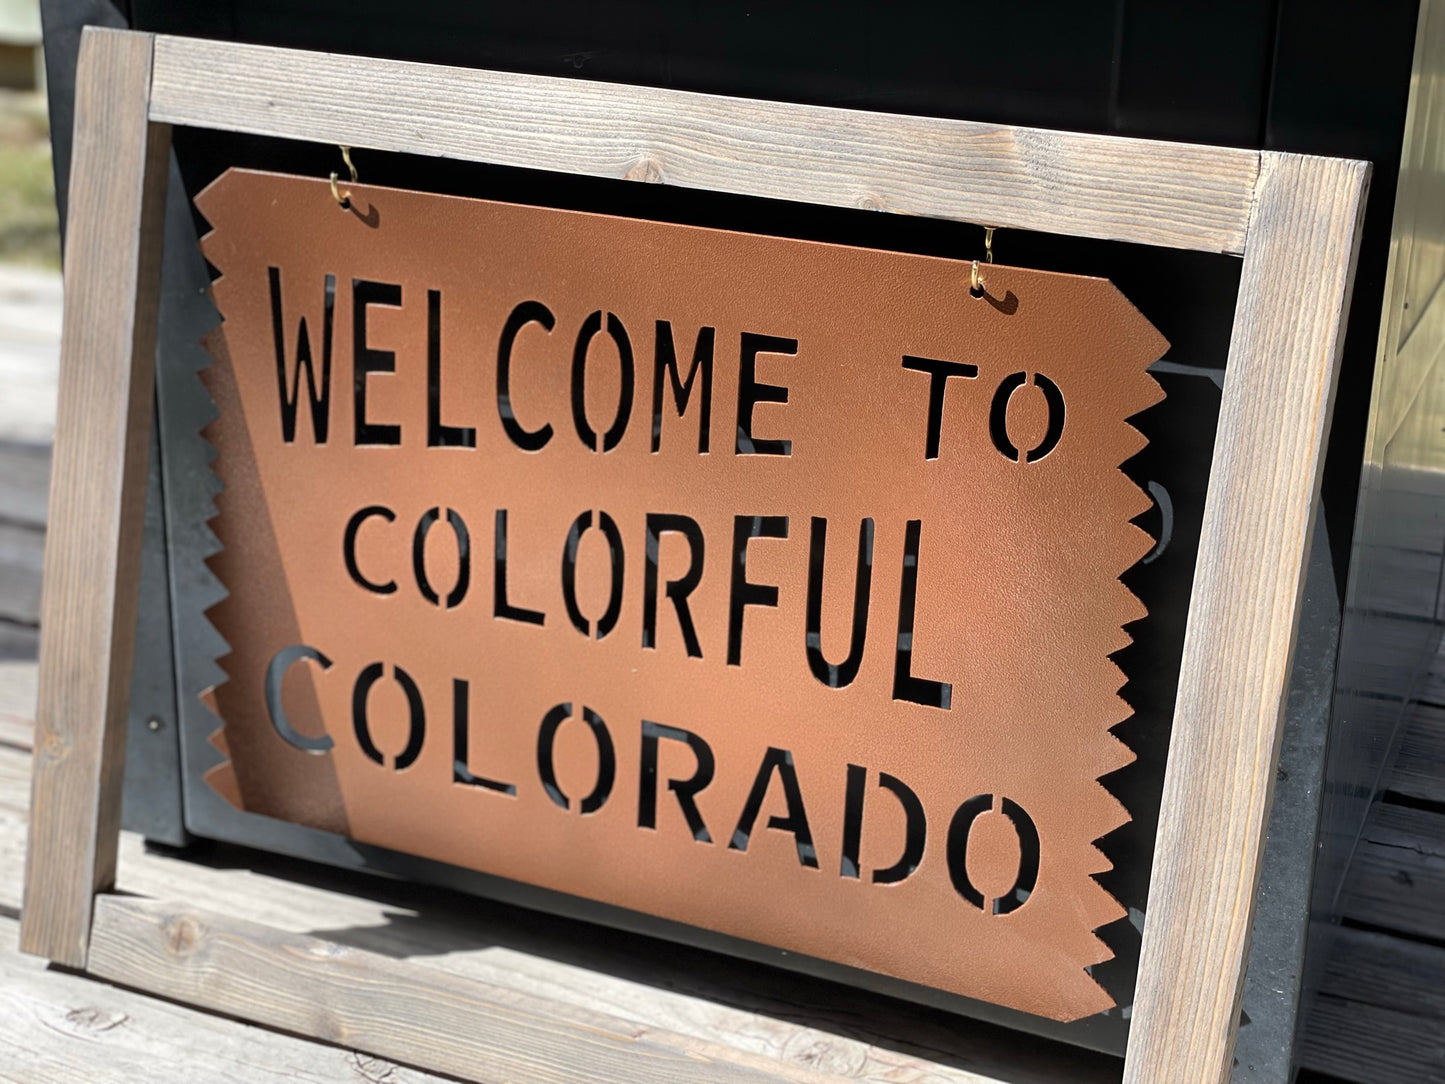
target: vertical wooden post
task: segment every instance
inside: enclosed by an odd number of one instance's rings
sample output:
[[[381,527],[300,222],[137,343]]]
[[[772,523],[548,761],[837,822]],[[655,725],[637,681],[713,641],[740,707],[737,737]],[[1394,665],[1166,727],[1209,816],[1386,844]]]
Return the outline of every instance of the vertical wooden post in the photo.
[[[1369,168],[1364,162],[1264,153],[1246,247],[1182,662],[1125,1071],[1125,1084],[1224,1084],[1229,1078],[1265,831],[1279,748],[1283,714],[1363,211]]]
[[[77,77],[73,158],[69,192],[60,386],[42,595],[38,712],[20,949],[77,968],[86,963],[94,893],[114,883],[129,686],[135,634],[144,495],[152,409],[161,234],[169,147],[169,127],[148,122],[153,40],[148,34],[88,28],[83,37]]]

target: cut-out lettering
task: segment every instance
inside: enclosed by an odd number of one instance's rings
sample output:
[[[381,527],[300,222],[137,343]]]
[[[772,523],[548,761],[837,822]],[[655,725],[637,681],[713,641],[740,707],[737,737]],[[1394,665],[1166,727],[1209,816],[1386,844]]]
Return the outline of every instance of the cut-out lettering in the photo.
[[[498,346],[496,375],[497,385],[497,404],[504,431],[513,444],[521,450],[531,452],[540,451],[551,439],[553,432],[550,422],[532,430],[525,429],[517,419],[511,393],[511,367],[513,350],[520,331],[529,324],[538,323],[549,335],[555,326],[555,317],[545,304],[533,300],[520,303],[510,313],[501,333]]]
[[[706,325],[699,329],[686,379],[680,377],[671,323],[666,320],[656,320],[656,329],[652,408],[651,451],[656,454],[660,449],[664,379],[669,379],[678,418],[684,416],[689,406],[694,384],[700,377],[698,454],[709,454],[715,328]]]
[[[1000,382],[991,404],[989,425],[991,438],[997,450],[1011,461],[1018,462],[1021,457],[1020,449],[1013,443],[1008,432],[1008,408],[1014,393],[1026,384],[1028,378],[1026,373],[1020,371],[1009,375]],[[1042,373],[1034,372],[1032,381],[1044,396],[1048,412],[1047,427],[1044,435],[1036,446],[1021,454],[1026,463],[1037,462],[1053,451],[1062,437],[1066,415],[1064,398],[1057,384]]]
[[[995,915],[1005,915],[1016,911],[1026,903],[1036,887],[1039,871],[1040,853],[1038,832],[1034,821],[1022,807],[1008,798],[1000,798],[1000,811],[1012,824],[1017,835],[1020,849],[1019,865],[1012,887],[1006,892],[989,903],[970,878],[967,869],[968,846],[973,826],[979,817],[994,807],[994,795],[982,794],[968,799],[959,806],[950,823],[946,845],[948,870],[953,886],[960,896],[976,908]]]
[[[621,535],[613,518],[604,511],[598,513],[598,526],[605,538],[609,549],[610,584],[608,606],[596,623],[596,639],[603,640],[616,626],[622,609],[625,568],[625,558]],[[592,623],[581,613],[576,594],[576,560],[581,538],[593,525],[593,516],[591,510],[580,514],[572,524],[564,544],[561,573],[563,600],[572,624],[584,636],[592,636]]]
[[[367,341],[367,309],[373,305],[399,307],[402,303],[401,285],[354,278],[352,284],[353,327],[354,411],[354,443],[359,446],[375,445],[392,446],[401,444],[401,427],[397,424],[370,422],[367,416],[367,400],[368,378],[373,374],[395,374],[395,352],[371,348]]]
[[[739,455],[760,455],[791,456],[791,443],[790,439],[768,439],[755,436],[753,432],[753,414],[755,406],[760,403],[787,404],[789,393],[788,387],[758,381],[756,377],[757,357],[760,353],[795,356],[799,347],[796,339],[745,332],[741,333],[740,366],[735,453]]]
[[[904,880],[917,870],[922,861],[926,846],[927,830],[926,815],[921,801],[915,792],[898,778],[888,773],[880,773],[878,785],[895,796],[903,809],[905,817],[905,836],[903,850],[898,860],[888,867],[876,870],[871,874],[872,883],[893,884]],[[840,876],[857,880],[861,875],[860,855],[866,790],[867,768],[849,763],[847,768]]]
[[[286,742],[308,753],[319,754],[329,751],[335,743],[328,734],[313,738],[299,733],[292,726],[284,709],[282,691],[284,675],[292,664],[303,659],[310,659],[317,662],[323,671],[330,669],[332,662],[324,653],[308,645],[301,644],[284,647],[275,654],[268,664],[265,675],[265,698],[269,716],[275,730]]]
[[[447,521],[456,539],[458,555],[458,571],[455,583],[444,602],[433,587],[427,572],[425,549],[426,538],[431,528],[440,518],[440,508],[434,507],[426,512],[419,521],[414,533],[412,554],[414,573],[419,590],[425,599],[435,606],[445,609],[455,608],[466,596],[470,582],[470,556],[469,533],[460,515],[453,509],[447,510]]]
[[[399,666],[392,665],[392,676],[402,688],[408,702],[409,732],[406,746],[394,759],[392,766],[394,771],[402,771],[410,767],[420,754],[424,743],[426,727],[424,704],[417,684],[408,672]],[[353,689],[352,705],[353,727],[359,747],[367,757],[379,765],[385,766],[385,758],[372,739],[368,711],[368,700],[371,689],[383,677],[384,667],[381,662],[374,662],[365,667],[359,674]]]
[[[850,646],[848,656],[839,664],[829,663],[822,652],[821,635],[821,618],[827,527],[826,518],[812,517],[807,596],[805,637],[806,655],[810,670],[817,680],[831,688],[840,688],[851,684],[856,677],[864,654],[870,601],[874,538],[874,520],[866,517],[860,523]]]
[[[314,440],[318,445],[327,443],[329,432],[332,351],[336,282],[336,276],[328,273],[323,281],[322,362],[319,384],[315,370],[306,317],[301,315],[298,325],[295,365],[288,389],[285,353],[285,329],[280,268],[271,265],[268,270],[282,437],[285,443],[294,443],[300,392],[301,373],[305,372]]]
[[[499,509],[495,511],[494,544],[494,617],[540,626],[545,626],[545,614],[541,611],[511,604],[508,597],[508,537],[507,533],[508,513],[507,509]]]
[[[791,750],[768,747],[729,844],[729,850],[747,852],[756,822],[774,775],[780,780],[787,808],[787,815],[771,815],[765,827],[794,834],[797,855],[801,866],[817,869],[819,865]]]
[[[469,741],[470,720],[469,715],[469,684],[465,679],[453,679],[453,783],[474,786],[515,797],[517,790],[515,784],[491,779],[474,773],[470,768]]]
[[[583,705],[583,719],[597,744],[598,756],[598,775],[593,790],[578,804],[581,815],[590,815],[601,809],[608,799],[615,781],[616,769],[615,749],[605,722],[594,710]],[[572,714],[571,702],[554,705],[545,715],[538,732],[537,749],[537,764],[539,776],[545,791],[553,803],[563,810],[571,810],[571,800],[561,789],[556,777],[554,757],[554,749],[557,732],[561,726]]]
[[[879,787],[893,793],[905,812],[905,841],[903,850],[898,860],[887,868],[876,870],[872,875],[873,882],[879,884],[891,884],[900,882],[912,874],[919,866],[922,860],[926,843],[926,819],[922,802],[914,791],[899,779],[888,773],[879,773]]]
[[[1040,861],[1040,840],[1036,824],[1025,810],[1007,797],[1001,797],[1000,802],[1000,812],[1012,822],[1019,841],[1020,853],[1020,866],[1013,886],[1008,892],[994,900],[993,913],[997,915],[1012,913],[1020,908],[1029,899],[1037,885]]]
[[[633,353],[629,336],[620,318],[610,311],[606,315],[606,332],[613,341],[619,355],[620,377],[618,403],[614,419],[607,431],[600,438],[588,420],[585,395],[587,359],[591,342],[603,329],[603,313],[599,310],[590,314],[582,324],[575,344],[571,373],[571,404],[575,429],[583,444],[592,451],[609,452],[619,444],[628,426],[634,397],[635,373]]]
[[[642,646],[655,649],[658,601],[659,557],[662,535],[669,533],[681,534],[688,542],[690,555],[688,569],[679,579],[666,581],[665,595],[673,604],[688,657],[703,658],[688,599],[702,579],[705,548],[704,534],[698,523],[689,516],[656,513],[646,515],[646,527]]]
[[[428,303],[427,334],[427,367],[428,433],[427,442],[429,447],[453,447],[474,448],[476,444],[476,430],[472,427],[460,427],[443,424],[441,418],[442,385],[441,376],[441,292],[430,288],[427,293]]]
[[[387,595],[395,593],[399,587],[394,579],[383,582],[371,581],[360,570],[356,554],[356,541],[361,526],[368,518],[379,517],[389,523],[395,521],[397,515],[384,505],[372,505],[363,508],[350,517],[344,530],[343,543],[343,560],[349,576],[359,587],[376,594]]]
[[[857,880],[861,873],[860,853],[867,774],[866,767],[849,763],[846,770],[844,814],[840,868],[840,877]]]
[[[705,740],[690,731],[643,720],[641,724],[641,746],[638,821],[639,828],[656,829],[660,740],[664,739],[685,744],[691,751],[697,764],[692,775],[685,779],[669,778],[667,788],[674,794],[694,840],[703,843],[711,843],[712,839],[697,806],[696,796],[712,782],[715,771],[715,759],[711,748]]]
[[[929,374],[930,379],[925,448],[925,460],[936,460],[939,455],[943,412],[947,381],[951,377],[972,379],[978,377],[977,365],[908,355],[902,358],[902,368]]]
[[[727,665],[741,666],[743,623],[745,606],[778,606],[778,586],[750,583],[746,578],[747,546],[753,538],[786,539],[788,535],[788,516],[736,516],[734,523],[729,601]]]
[[[911,673],[920,544],[922,521],[909,519],[906,526],[901,581],[898,630],[892,698],[947,710],[951,708],[952,683],[916,677]]]

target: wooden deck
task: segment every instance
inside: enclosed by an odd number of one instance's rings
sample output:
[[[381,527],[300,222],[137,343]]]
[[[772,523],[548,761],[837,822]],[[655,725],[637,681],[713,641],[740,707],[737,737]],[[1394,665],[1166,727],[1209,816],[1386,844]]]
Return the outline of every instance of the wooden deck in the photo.
[[[914,1009],[864,1016],[855,1005],[807,1003],[804,983],[784,975],[724,1003],[673,962],[644,959],[655,943],[619,934],[600,939],[584,924],[532,919],[528,912],[219,845],[183,859],[154,852],[128,832],[122,842],[120,888],[216,910],[401,958],[412,958],[630,1023],[638,1037],[656,1029],[731,1048],[735,1057],[775,1057],[801,1078],[869,1080],[899,1084],[971,1084],[987,1076],[1031,1082],[1058,1078],[1043,1051],[1033,1058],[1000,1051],[994,1030]],[[52,968],[15,952],[24,858],[37,635],[36,621],[60,297],[56,279],[0,269],[0,616],[0,1082],[136,1081],[377,1082],[412,1084],[441,1078],[347,1050],[247,1025]],[[1350,876],[1343,929],[1303,1045],[1304,1081],[1382,1084],[1445,1081],[1445,658],[1442,654],[1408,727],[1386,798],[1375,810]],[[1079,1084],[1118,1078],[1108,1061],[1080,1053],[1068,1073]]]
[[[54,426],[61,292],[58,274],[17,269],[0,265],[0,659],[34,659],[38,641],[39,588],[49,467],[49,448]]]
[[[1322,1075],[1300,1078],[1318,1084],[1336,1080],[1362,1084],[1401,1084],[1445,1081],[1445,654],[1436,657],[1427,698],[1413,710],[1384,800],[1372,812],[1362,845],[1349,872],[1344,907],[1344,928],[1340,931],[1321,995],[1310,1018],[1301,1053],[1302,1065]]]

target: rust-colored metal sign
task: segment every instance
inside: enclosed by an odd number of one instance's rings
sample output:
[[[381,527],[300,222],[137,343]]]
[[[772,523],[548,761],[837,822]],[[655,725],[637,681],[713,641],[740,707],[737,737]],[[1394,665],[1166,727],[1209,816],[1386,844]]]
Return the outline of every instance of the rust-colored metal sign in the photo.
[[[209,778],[236,806],[393,848],[1068,1021],[1112,1004],[1084,969],[1111,955],[1093,932],[1123,910],[1094,880],[1108,865],[1093,843],[1129,819],[1098,779],[1132,759],[1109,730],[1129,715],[1112,655],[1144,608],[1119,579],[1153,544],[1131,521],[1150,501],[1119,469],[1144,443],[1127,420],[1162,396],[1146,370],[1167,344],[1106,280],[986,266],[984,298],[970,297],[967,263],[363,186],[341,210],[322,180],[231,170],[196,201],[215,229],[203,241],[224,323],[213,337],[220,553],[212,564],[231,594],[211,615],[232,649],[214,697],[229,761]]]

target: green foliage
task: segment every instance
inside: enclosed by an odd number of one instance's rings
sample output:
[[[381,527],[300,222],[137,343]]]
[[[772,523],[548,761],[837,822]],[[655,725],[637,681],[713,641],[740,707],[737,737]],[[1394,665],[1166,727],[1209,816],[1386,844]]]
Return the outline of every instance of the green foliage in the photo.
[[[37,94],[0,91],[0,261],[59,268],[60,256],[50,145],[43,97]]]

